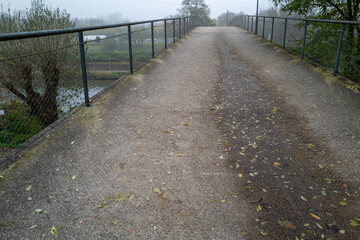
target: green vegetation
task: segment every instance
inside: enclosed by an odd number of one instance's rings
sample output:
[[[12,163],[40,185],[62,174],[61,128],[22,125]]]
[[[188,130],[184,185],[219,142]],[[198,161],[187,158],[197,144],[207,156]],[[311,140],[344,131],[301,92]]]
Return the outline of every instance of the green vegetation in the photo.
[[[0,106],[1,109],[5,109],[6,113],[5,117],[0,121],[0,148],[7,148],[9,147],[7,138],[5,132],[4,126],[4,122],[5,122],[7,133],[9,137],[10,143],[10,147],[12,148],[16,147],[24,142],[41,130],[45,127],[39,119],[31,115],[29,106],[16,100],[13,100],[8,104]]]
[[[337,1],[333,0],[316,0],[312,1],[296,0],[273,0],[276,6],[279,6],[281,10],[290,13],[296,13],[307,18],[320,19],[345,20],[348,21],[358,21],[360,13],[360,1],[356,0]],[[325,66],[334,65],[335,54],[339,40],[339,33],[341,26],[340,24],[331,24],[327,23],[311,22],[309,24],[306,51],[306,56],[311,59]],[[348,24],[345,29],[344,40],[342,47],[341,58],[339,69],[340,73],[358,83],[360,76],[360,34],[359,36],[360,29],[359,25],[352,25]]]

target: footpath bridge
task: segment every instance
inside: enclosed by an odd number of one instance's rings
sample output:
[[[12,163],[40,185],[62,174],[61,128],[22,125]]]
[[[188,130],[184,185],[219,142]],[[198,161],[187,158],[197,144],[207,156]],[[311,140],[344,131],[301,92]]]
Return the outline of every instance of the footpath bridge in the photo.
[[[90,107],[82,108],[38,140],[20,156],[16,164],[2,174],[0,185],[0,239],[252,239],[360,239],[360,209],[359,192],[360,94],[329,72],[300,59],[260,38],[238,28],[212,28],[198,27],[141,69],[95,100]]]

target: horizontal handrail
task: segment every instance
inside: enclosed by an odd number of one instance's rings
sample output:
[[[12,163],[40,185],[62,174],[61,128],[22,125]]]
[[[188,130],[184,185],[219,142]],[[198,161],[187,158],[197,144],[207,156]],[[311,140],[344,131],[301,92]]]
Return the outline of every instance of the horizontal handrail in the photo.
[[[127,23],[115,24],[111,24],[99,26],[82,27],[74,28],[59,29],[47,30],[38,31],[26,32],[8,33],[4,34],[0,34],[0,42],[2,41],[15,40],[29,38],[41,37],[48,36],[64,34],[75,33],[86,31],[90,31],[104,29],[109,28],[124,27],[143,24],[150,23],[158,22],[167,20],[168,21],[194,17],[192,16],[188,16],[186,17],[170,18],[160,19],[145,21],[131,22]]]
[[[262,18],[264,17],[269,18],[282,19],[295,20],[302,21],[315,22],[332,23],[343,24],[347,24],[360,25],[360,21],[348,21],[336,20],[318,19],[297,18],[293,17],[285,17],[275,16],[271,16],[257,15],[259,16],[253,15],[239,15],[234,18],[239,17],[257,17]]]

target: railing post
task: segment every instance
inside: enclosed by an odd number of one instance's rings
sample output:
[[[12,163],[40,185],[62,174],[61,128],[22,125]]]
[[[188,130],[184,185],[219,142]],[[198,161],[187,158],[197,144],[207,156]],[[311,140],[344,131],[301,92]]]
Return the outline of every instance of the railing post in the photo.
[[[181,39],[181,18],[179,18],[179,39]]]
[[[81,30],[79,33],[78,31],[79,43],[80,54],[82,73],[83,85],[84,91],[85,105],[87,106],[91,105],[89,103],[89,99],[88,86],[87,79],[86,62],[85,57],[84,44],[83,33]]]
[[[130,74],[133,74],[133,60],[132,45],[131,30],[131,25],[128,25],[128,37],[129,53],[129,60],[130,70]]]
[[[264,38],[265,34],[265,29],[266,17],[263,17],[263,25],[262,38]]]
[[[287,19],[288,21],[287,17],[285,20],[284,33],[283,46],[281,47],[285,49],[286,45],[286,41],[287,29]]]
[[[251,16],[251,33],[253,33],[253,16]]]
[[[165,45],[165,49],[167,49],[167,20],[164,20],[164,35]]]
[[[249,31],[250,27],[249,22],[250,24],[250,16],[248,16],[247,27],[247,31]]]
[[[155,58],[155,54],[154,43],[154,24],[155,23],[151,22],[151,36],[152,50],[152,58]]]
[[[273,38],[274,26],[274,17],[272,18],[272,22],[271,35],[271,42],[273,42]]]
[[[184,16],[183,25],[183,30],[184,34],[183,34],[185,37],[186,33],[186,19]]]
[[[341,27],[340,37],[337,51],[336,60],[333,74],[335,75],[333,76],[336,76],[338,72],[338,68],[340,60],[342,44],[343,40],[344,32],[345,28],[345,24],[343,23]]]
[[[173,43],[177,42],[176,41],[176,23],[174,18],[173,20]]]
[[[306,42],[307,32],[308,22],[309,21],[305,20],[304,35],[303,41],[302,48],[301,58],[304,59],[305,53]]]

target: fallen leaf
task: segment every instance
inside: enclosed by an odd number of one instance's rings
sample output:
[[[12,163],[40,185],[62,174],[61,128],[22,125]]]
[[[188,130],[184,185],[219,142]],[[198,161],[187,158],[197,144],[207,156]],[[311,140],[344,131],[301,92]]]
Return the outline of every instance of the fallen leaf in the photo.
[[[34,225],[29,228],[32,229],[33,229],[37,227],[37,225]]]
[[[226,201],[226,199],[225,199],[221,201],[221,203],[225,203]]]
[[[241,178],[244,176],[241,174],[238,175],[240,179]]]
[[[160,189],[156,187],[154,189],[153,187],[153,192],[157,193],[161,193]]]
[[[74,144],[76,142],[72,141],[71,144]]]
[[[300,196],[300,198],[304,201],[308,201],[304,196]]]
[[[187,123],[185,124],[184,125],[184,126],[188,126],[190,124]]]
[[[341,234],[345,234],[345,230],[341,230],[339,231]]]
[[[311,216],[318,220],[320,220],[322,219],[318,216],[312,213],[309,213]]]
[[[38,209],[33,210],[37,213],[42,213],[43,211],[44,210]]]
[[[6,221],[2,223],[1,226],[6,226],[7,222]]]
[[[58,234],[58,232],[54,226],[53,226],[51,230],[51,234],[54,234],[52,235]]]
[[[341,201],[340,204],[344,206],[347,206],[348,205],[346,201]]]
[[[181,214],[185,216],[190,216],[191,214],[191,213],[187,211],[181,210],[180,213]]]
[[[294,226],[293,223],[288,220],[286,220],[282,222],[284,226],[286,229],[291,228],[295,227]]]
[[[157,164],[162,164],[163,162],[159,160],[158,160],[153,164],[159,165]]]
[[[320,224],[316,222],[317,227],[321,229],[323,229],[323,228]]]
[[[76,176],[74,174],[72,177],[72,180],[75,180],[76,178]]]
[[[32,189],[32,185],[30,185],[27,189],[26,187],[26,191],[30,191]]]
[[[350,220],[350,225],[354,227],[360,226],[359,222],[358,224],[355,220]]]
[[[274,167],[278,168],[280,165],[280,163],[279,162],[275,162],[273,163]]]
[[[136,196],[133,194],[129,196],[128,199],[130,200],[134,198]]]

